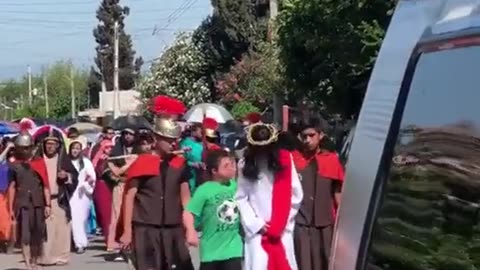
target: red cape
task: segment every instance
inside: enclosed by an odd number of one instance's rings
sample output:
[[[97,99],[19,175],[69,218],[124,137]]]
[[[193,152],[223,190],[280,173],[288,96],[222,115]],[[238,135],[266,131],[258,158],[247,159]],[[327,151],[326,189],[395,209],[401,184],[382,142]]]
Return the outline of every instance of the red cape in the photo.
[[[160,175],[160,169],[162,160],[160,156],[152,154],[140,154],[137,158],[132,164],[129,168],[126,173],[127,177],[123,194],[121,209],[116,229],[115,236],[116,239],[119,240],[123,233],[124,229],[124,205],[123,203],[128,190],[128,185],[131,180],[141,177],[152,177]],[[181,168],[186,162],[182,155],[178,155],[170,159],[169,166],[173,168]]]
[[[316,159],[318,171],[316,172],[323,178],[343,182],[344,180],[344,169],[341,163],[337,154],[332,152],[321,152],[310,158],[305,158],[303,154],[298,151],[293,151],[292,154],[294,164],[298,171],[300,171],[306,168],[311,160],[314,158]],[[336,218],[338,206],[334,199],[334,206],[332,212],[333,218]]]
[[[43,158],[37,158],[28,162],[30,166],[38,175],[43,184],[46,188],[49,188],[49,181],[47,168],[45,162]]]
[[[146,176],[156,176],[160,174],[160,166],[161,160],[160,156],[151,154],[143,154],[139,155],[126,172],[127,180],[128,181],[135,178]]]
[[[337,154],[332,152],[321,152],[310,158],[305,158],[303,154],[298,151],[292,151],[293,162],[294,162],[296,168],[300,171],[306,168],[311,160],[315,157],[318,167],[318,173],[321,177],[333,180],[344,181],[344,170],[341,164]]]
[[[280,150],[279,155],[279,159],[282,169],[275,173],[275,178],[272,193],[271,217],[268,223],[269,226],[266,233],[262,237],[261,244],[268,257],[268,265],[267,270],[291,270],[281,238],[287,224],[291,209],[291,199],[286,198],[292,198],[292,163],[289,152],[285,150]]]

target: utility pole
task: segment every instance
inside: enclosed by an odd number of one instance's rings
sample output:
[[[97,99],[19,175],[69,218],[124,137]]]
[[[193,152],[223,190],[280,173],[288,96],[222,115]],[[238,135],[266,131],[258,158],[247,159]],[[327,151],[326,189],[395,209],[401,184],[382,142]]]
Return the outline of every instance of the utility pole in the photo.
[[[72,119],[75,119],[76,117],[76,109],[75,100],[76,102],[75,95],[75,89],[74,80],[73,63],[70,67],[70,77],[71,95],[71,115]]]
[[[119,26],[118,21],[115,21],[114,28],[114,64],[113,85],[113,101],[114,119],[118,118],[120,116],[119,105],[119,79],[118,75],[119,71],[118,64],[119,66]]]
[[[269,4],[270,18],[268,26],[269,26],[268,33],[268,37],[267,37],[270,42],[274,42],[275,30],[275,20],[278,14],[278,0],[269,0]],[[273,122],[279,124],[282,122],[282,103],[281,98],[278,92],[273,93]],[[279,90],[281,89],[277,89],[277,91]]]
[[[46,116],[47,119],[49,116],[49,107],[48,92],[48,88],[47,75],[45,71],[43,78],[44,88],[45,110]]]
[[[269,7],[270,15],[268,27],[268,40],[272,42],[275,35],[275,30],[274,23],[275,25],[275,20],[278,14],[278,0],[270,0],[269,3]]]
[[[29,106],[33,105],[32,104],[32,76],[31,67],[29,64],[27,69],[28,77],[28,92],[29,102]]]

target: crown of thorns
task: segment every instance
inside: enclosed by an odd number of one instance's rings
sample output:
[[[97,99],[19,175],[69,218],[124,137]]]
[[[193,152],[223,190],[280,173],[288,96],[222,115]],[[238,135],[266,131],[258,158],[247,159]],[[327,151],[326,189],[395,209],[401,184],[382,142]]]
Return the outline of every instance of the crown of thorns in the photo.
[[[271,124],[260,123],[256,123],[250,125],[246,127],[246,135],[248,143],[252,145],[259,146],[263,146],[268,145],[277,141],[278,139],[278,135],[279,133],[275,126]],[[253,129],[260,126],[262,126],[268,129],[270,133],[270,135],[268,139],[258,141],[258,140],[253,139],[252,135]]]

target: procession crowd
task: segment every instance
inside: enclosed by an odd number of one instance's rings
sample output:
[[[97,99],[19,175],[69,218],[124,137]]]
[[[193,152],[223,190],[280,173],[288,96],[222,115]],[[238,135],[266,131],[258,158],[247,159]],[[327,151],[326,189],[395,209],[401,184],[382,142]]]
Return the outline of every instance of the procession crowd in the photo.
[[[71,251],[82,253],[88,248],[89,234],[103,234],[106,248],[117,260],[132,259],[136,270],[194,269],[187,246],[200,247],[200,269],[207,270],[318,270],[327,269],[336,213],[339,204],[344,172],[336,153],[324,149],[321,142],[325,137],[325,121],[317,117],[308,117],[287,131],[279,131],[274,125],[263,123],[258,114],[251,113],[243,120],[246,144],[242,151],[230,151],[219,143],[218,122],[206,116],[202,123],[191,123],[184,129],[177,123],[186,108],[180,101],[166,96],[152,98],[150,109],[155,116],[151,129],[125,127],[117,139],[114,128],[105,127],[97,142],[89,146],[76,129],[69,130],[66,142],[54,129],[46,130],[44,135],[33,137],[27,132],[22,132],[10,141],[4,140],[0,171],[0,237],[7,252],[16,246],[21,248],[27,269],[36,269],[40,266],[64,265],[69,263]]]

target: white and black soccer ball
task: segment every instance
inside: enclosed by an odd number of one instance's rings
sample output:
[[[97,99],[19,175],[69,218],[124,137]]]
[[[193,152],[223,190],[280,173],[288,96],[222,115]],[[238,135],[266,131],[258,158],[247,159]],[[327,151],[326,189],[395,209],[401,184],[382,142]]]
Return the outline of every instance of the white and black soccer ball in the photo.
[[[223,223],[230,224],[232,224],[238,220],[239,214],[238,208],[236,202],[231,200],[227,200],[222,203],[222,204],[218,206],[217,211],[217,216],[219,220]]]

